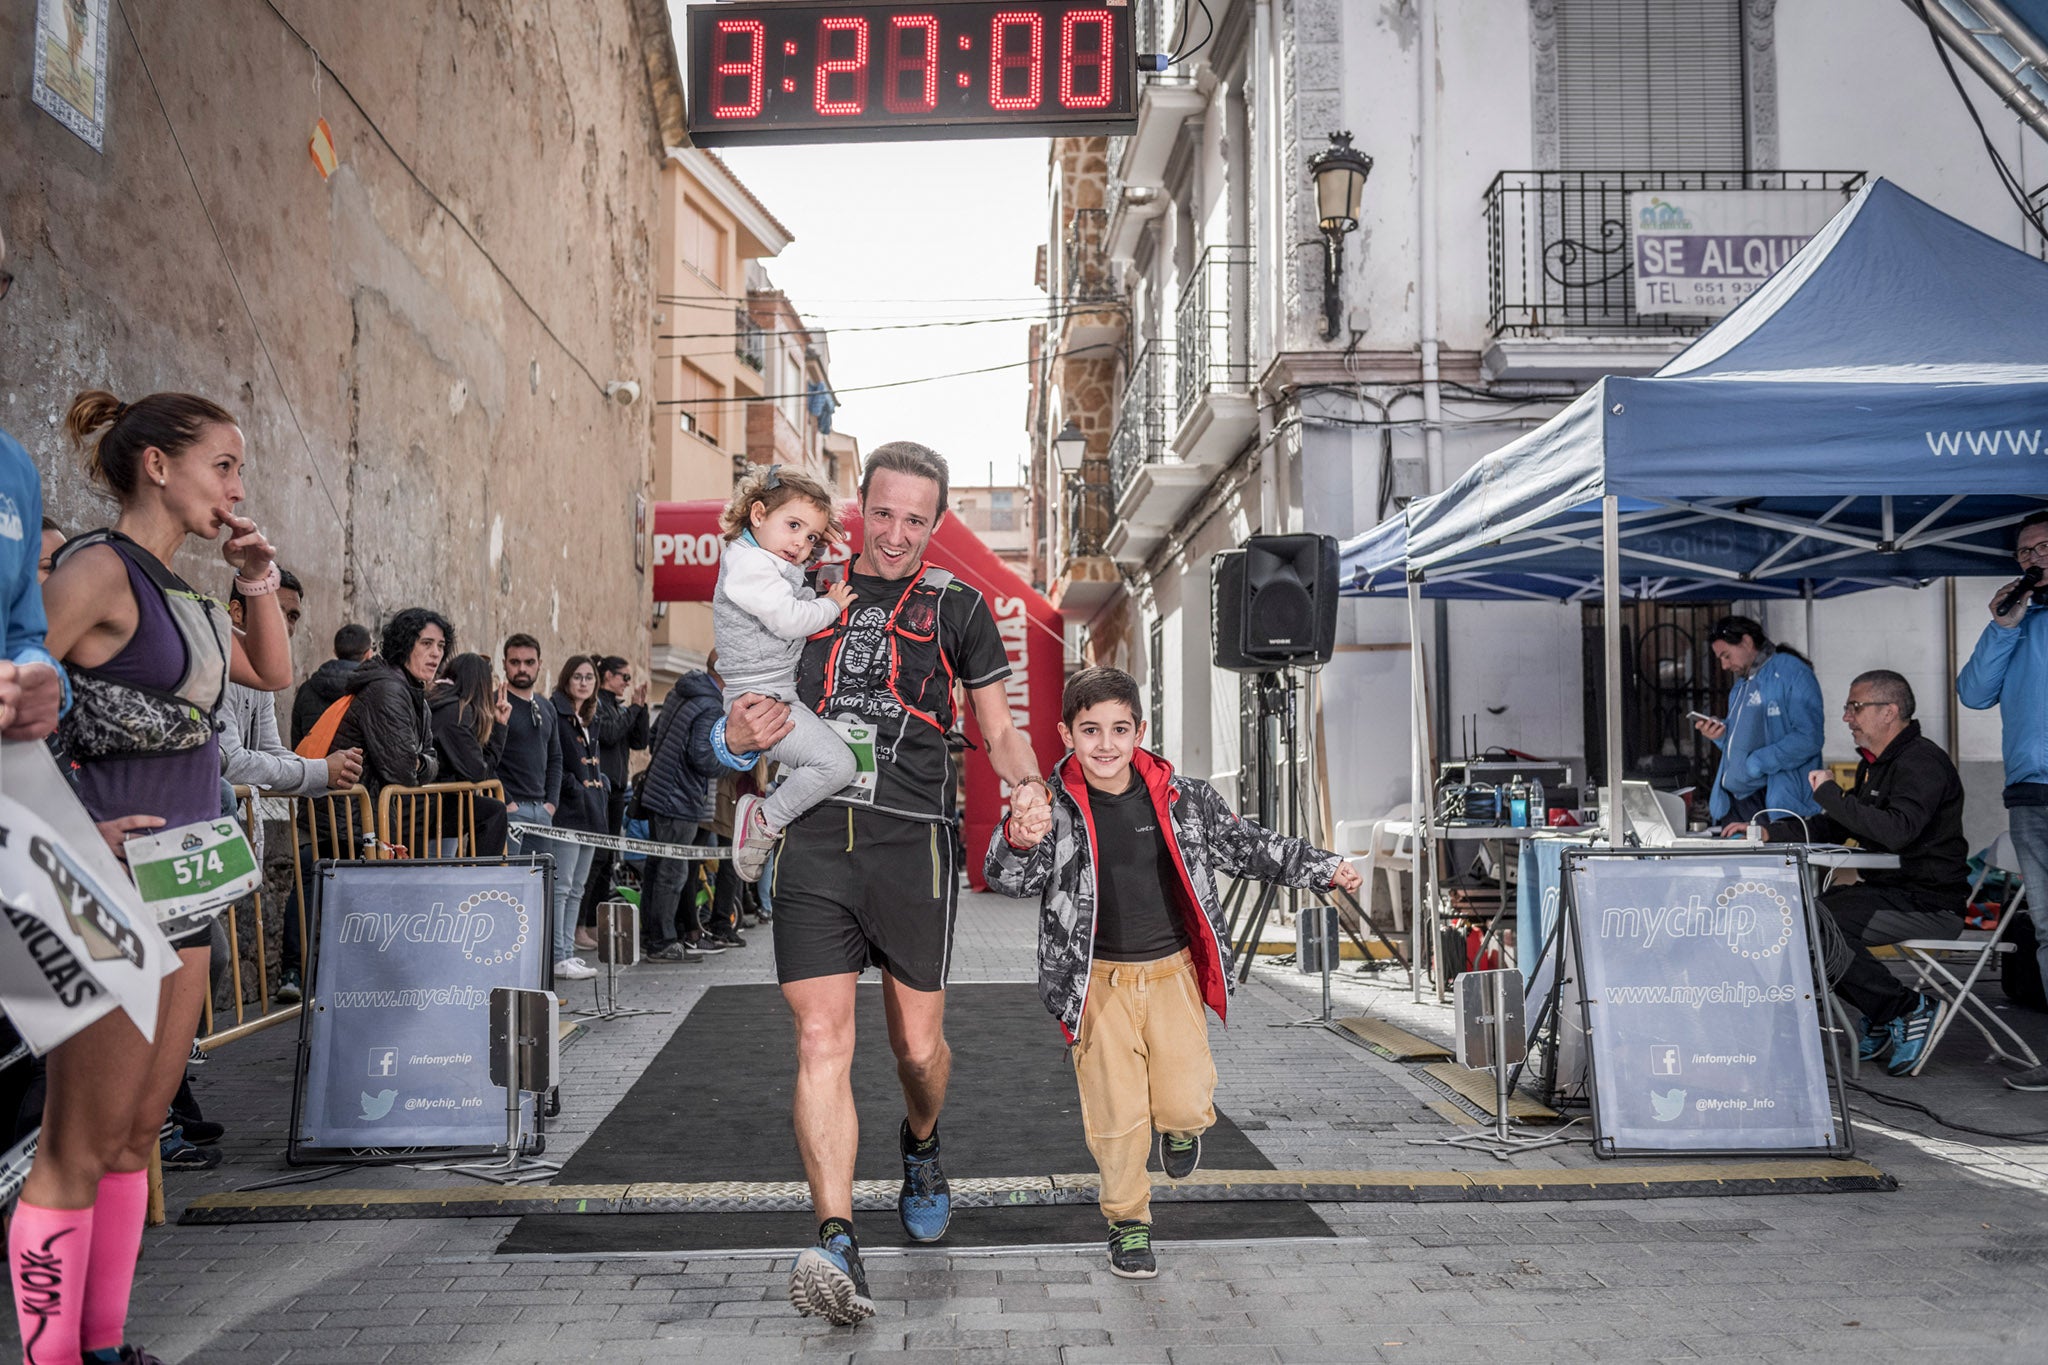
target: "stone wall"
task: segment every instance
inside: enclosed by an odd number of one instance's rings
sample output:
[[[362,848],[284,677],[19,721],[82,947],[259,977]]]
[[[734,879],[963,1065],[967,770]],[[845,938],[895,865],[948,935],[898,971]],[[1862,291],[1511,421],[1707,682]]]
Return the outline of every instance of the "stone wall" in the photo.
[[[453,618],[460,647],[491,651],[508,630],[533,631],[551,655],[598,648],[646,660],[648,587],[635,555],[634,501],[648,486],[654,382],[653,251],[663,142],[681,138],[665,8],[651,0],[593,0],[554,9],[502,0],[277,0],[284,17],[238,0],[110,6],[108,132],[101,156],[30,103],[33,4],[0,9],[0,214],[16,279],[0,334],[0,424],[24,442],[42,470],[48,510],[74,530],[112,518],[59,431],[74,392],[102,386],[127,399],[162,388],[198,391],[237,413],[248,441],[248,512],[268,532],[309,589],[296,657],[301,676],[325,657],[336,626],[425,603]],[[228,574],[216,555],[189,549],[179,565],[198,585],[225,592]],[[319,119],[330,127],[339,166],[323,181],[307,147]],[[602,392],[609,380],[637,380],[648,397],[622,408]]]

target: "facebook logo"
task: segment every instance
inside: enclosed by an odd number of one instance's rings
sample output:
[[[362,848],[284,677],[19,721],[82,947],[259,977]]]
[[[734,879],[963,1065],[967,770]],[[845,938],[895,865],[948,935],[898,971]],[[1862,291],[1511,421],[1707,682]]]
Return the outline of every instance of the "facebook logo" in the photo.
[[[1651,1070],[1653,1076],[1675,1076],[1680,1074],[1680,1049],[1677,1045],[1659,1044],[1651,1047]]]
[[[391,1047],[372,1048],[369,1057],[368,1075],[374,1078],[387,1078],[395,1075],[396,1063],[396,1049]]]

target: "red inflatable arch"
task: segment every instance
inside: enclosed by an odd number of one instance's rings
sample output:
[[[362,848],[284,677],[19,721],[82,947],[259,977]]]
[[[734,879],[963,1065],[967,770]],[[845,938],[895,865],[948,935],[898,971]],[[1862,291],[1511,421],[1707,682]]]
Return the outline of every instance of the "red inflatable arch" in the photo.
[[[1030,739],[1041,772],[1049,772],[1064,751],[1056,731],[1065,670],[1062,624],[1058,611],[955,516],[943,517],[927,549],[926,562],[948,570],[983,593],[1004,641],[1012,672],[1006,684],[1013,716]],[[718,527],[722,501],[665,502],[655,506],[653,596],[655,601],[708,602],[714,591],[722,542]],[[971,744],[964,767],[965,828],[970,886],[983,890],[982,856],[1006,806],[1007,790],[989,763],[971,708],[964,723]],[[862,526],[858,505],[849,501],[841,509],[851,540],[834,552],[834,559],[850,559],[862,546]]]

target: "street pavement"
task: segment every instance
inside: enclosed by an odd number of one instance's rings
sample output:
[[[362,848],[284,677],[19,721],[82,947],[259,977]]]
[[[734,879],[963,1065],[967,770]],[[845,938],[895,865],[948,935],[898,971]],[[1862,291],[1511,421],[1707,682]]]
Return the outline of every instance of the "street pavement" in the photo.
[[[1855,1093],[1858,1153],[1898,1178],[1896,1193],[1455,1204],[1318,1204],[1334,1235],[1320,1240],[1175,1243],[1171,1204],[1159,1205],[1161,1277],[1141,1284],[1112,1277],[1099,1244],[972,1253],[872,1248],[866,1261],[878,1316],[853,1330],[798,1317],[784,1299],[790,1255],[664,1255],[578,1259],[494,1255],[511,1219],[351,1221],[163,1228],[150,1231],[135,1291],[130,1337],[168,1360],[224,1365],[404,1362],[716,1361],[1093,1362],[1623,1361],[2048,1360],[2048,1144],[1947,1133],[1924,1114]],[[1409,1068],[1321,1030],[1276,1027],[1318,1012],[1317,980],[1264,964],[1234,999],[1229,1028],[1211,1030],[1220,1078],[1217,1102],[1279,1168],[1493,1170],[1493,1156],[1408,1142],[1458,1131],[1430,1103],[1444,1098]],[[772,980],[766,927],[750,946],[692,966],[635,968],[623,1002],[675,1011],[592,1024],[563,1051],[563,1115],[551,1132],[550,1156],[566,1156],[629,1088],[706,986]],[[283,1175],[295,1029],[279,1028],[229,1046],[195,1073],[204,1110],[230,1126],[220,1170],[167,1176],[172,1218],[192,1197]],[[2004,1091],[1974,1035],[1957,1034],[1924,1077],[1904,1082],[1866,1073],[1865,1083],[1979,1127],[2048,1134],[2048,1097]],[[954,980],[1023,981],[1033,972],[1034,905],[963,896]],[[1334,985],[1338,1014],[1368,1013],[1447,1042],[1450,1011],[1348,970]],[[332,1182],[351,1186],[447,1184],[460,1178],[390,1169],[347,1172]],[[1588,1166],[1594,1159],[1580,1146],[1517,1156],[1516,1167]],[[973,1176],[972,1152],[949,1146],[949,1173]],[[2048,1040],[2042,1016],[2017,1016],[2035,1040]],[[888,1133],[895,1115],[867,1114],[869,1133]],[[588,984],[567,986],[571,1006],[589,1003]],[[781,1134],[733,1134],[733,1141],[787,1140]],[[1000,1079],[956,1074],[955,1089]],[[674,1179],[689,1180],[688,1152],[679,1152]]]

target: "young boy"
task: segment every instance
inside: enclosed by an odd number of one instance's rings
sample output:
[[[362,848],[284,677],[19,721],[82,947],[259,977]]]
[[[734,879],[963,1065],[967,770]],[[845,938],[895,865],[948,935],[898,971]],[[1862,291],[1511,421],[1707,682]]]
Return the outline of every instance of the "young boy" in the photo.
[[[1115,1275],[1149,1279],[1158,1273],[1150,1239],[1150,1155],[1157,1130],[1163,1169],[1171,1179],[1187,1179],[1199,1165],[1201,1133],[1214,1123],[1215,1070],[1208,1046],[1204,1004],[1224,1018],[1231,966],[1215,872],[1315,890],[1356,890],[1362,878],[1341,856],[1237,818],[1208,783],[1175,775],[1168,763],[1141,747],[1145,732],[1138,683],[1122,670],[1093,666],[1071,677],[1063,695],[1061,737],[1071,751],[1050,777],[1051,803],[1012,817],[991,838],[985,869],[990,888],[1014,897],[1042,895],[1039,947],[1040,994],[1072,1045],[1087,1142],[1101,1172],[1100,1207],[1110,1224],[1109,1261]]]

